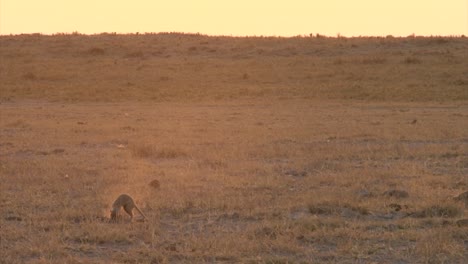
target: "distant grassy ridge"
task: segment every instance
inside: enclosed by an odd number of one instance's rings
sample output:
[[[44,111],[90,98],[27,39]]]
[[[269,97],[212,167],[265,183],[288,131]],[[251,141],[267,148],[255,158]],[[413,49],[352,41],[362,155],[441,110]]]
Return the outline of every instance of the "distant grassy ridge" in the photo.
[[[303,37],[284,38],[270,37],[214,37],[199,35],[162,33],[131,35],[103,34],[90,36],[77,34],[48,36],[37,35],[0,36],[0,100],[35,99],[57,101],[169,101],[222,100],[253,98],[280,99],[299,98],[342,100],[387,101],[468,101],[468,38],[463,37],[351,38]]]

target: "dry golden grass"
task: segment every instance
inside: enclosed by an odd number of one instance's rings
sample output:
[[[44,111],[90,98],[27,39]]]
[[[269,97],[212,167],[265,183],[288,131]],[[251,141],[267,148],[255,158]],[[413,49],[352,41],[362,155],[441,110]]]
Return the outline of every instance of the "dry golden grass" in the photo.
[[[231,38],[166,34],[130,36],[0,36],[0,227],[0,260],[5,263],[374,263],[462,263],[468,259],[468,229],[456,223],[467,216],[465,204],[452,198],[468,189],[468,149],[467,40],[463,38],[345,39],[308,38]],[[111,204],[120,193],[129,193],[149,219],[145,222],[108,223]],[[159,189],[149,185],[156,179]]]
[[[222,99],[226,100],[265,97],[278,99],[287,98],[351,99],[389,101],[437,101],[468,100],[466,70],[468,66],[468,40],[464,38],[313,38],[306,37],[288,38],[254,38],[210,37],[195,35],[171,34],[136,35],[117,35],[107,34],[88,36],[75,34],[52,36],[29,35],[21,36],[0,36],[0,84],[2,88],[0,99],[4,100],[22,98],[68,101],[184,101]]]

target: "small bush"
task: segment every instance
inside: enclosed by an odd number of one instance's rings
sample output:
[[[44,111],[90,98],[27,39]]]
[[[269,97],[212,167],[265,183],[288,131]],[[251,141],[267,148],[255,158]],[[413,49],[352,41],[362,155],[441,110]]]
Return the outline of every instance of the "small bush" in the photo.
[[[346,222],[342,219],[331,218],[319,219],[315,219],[309,218],[299,222],[299,224],[302,233],[309,232],[314,232],[320,229],[331,230],[337,229],[338,228],[342,228],[346,226]]]
[[[101,48],[93,47],[95,48],[92,48],[88,49],[87,53],[91,55],[97,56],[99,55],[103,55],[105,54],[105,50]]]
[[[325,202],[326,203],[314,204],[310,204],[308,207],[310,213],[313,214],[322,215],[339,214],[343,212],[347,209],[348,211],[350,210],[355,213],[361,215],[368,215],[369,213],[368,209],[363,207],[355,206],[348,204],[336,204]]]
[[[442,37],[439,37],[435,38],[431,38],[430,41],[431,43],[440,44],[445,44],[450,42],[450,40],[446,38]]]
[[[166,148],[165,147],[159,148],[155,146],[147,145],[140,145],[142,146],[137,146],[132,149],[133,155],[139,158],[144,158],[165,159],[173,159],[182,157],[186,157],[188,155],[183,151],[178,149]]]
[[[435,217],[454,218],[463,215],[463,209],[462,211],[459,207],[452,205],[436,205],[434,206],[428,207],[423,209],[423,210],[413,213],[414,218],[415,217],[421,218],[428,217]]]
[[[22,77],[23,79],[28,80],[36,80],[37,78],[37,76],[33,73],[29,72],[22,75]]]
[[[376,57],[372,58],[366,58],[362,60],[362,64],[383,64],[387,61],[386,58]]]
[[[320,204],[310,204],[308,207],[310,213],[312,214],[316,214],[318,215],[323,214],[327,215],[335,213],[338,210],[337,206],[327,203],[322,203]]]
[[[141,51],[134,51],[136,52],[131,52],[126,55],[127,58],[142,58],[144,57],[144,53]]]
[[[164,148],[156,151],[155,156],[156,158],[161,159],[173,159],[182,157],[186,157],[187,155],[185,152],[178,149],[170,149]]]
[[[133,155],[139,158],[148,158],[154,155],[155,149],[154,151],[154,147],[145,145],[144,145],[133,148],[132,151]]]
[[[407,57],[403,62],[406,64],[419,64],[423,62],[419,59],[414,57]]]

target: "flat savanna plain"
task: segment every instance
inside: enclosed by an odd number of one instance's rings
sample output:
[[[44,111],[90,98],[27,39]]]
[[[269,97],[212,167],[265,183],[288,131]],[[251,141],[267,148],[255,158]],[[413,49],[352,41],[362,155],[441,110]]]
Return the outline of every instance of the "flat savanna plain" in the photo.
[[[34,36],[0,36],[0,263],[376,263],[464,263],[468,258],[468,229],[462,220],[467,218],[466,204],[452,198],[468,189],[468,40],[464,38],[331,38],[317,37],[277,38],[235,38],[177,34],[119,35],[105,34],[93,36],[76,35]],[[124,218],[116,223],[108,222],[111,203],[122,193],[130,194],[148,218],[145,222]],[[160,186],[149,184],[156,179]]]

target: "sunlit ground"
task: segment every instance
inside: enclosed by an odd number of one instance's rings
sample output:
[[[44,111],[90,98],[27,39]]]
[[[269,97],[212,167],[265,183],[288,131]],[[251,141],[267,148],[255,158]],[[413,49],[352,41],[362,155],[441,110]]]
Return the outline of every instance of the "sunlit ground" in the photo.
[[[467,95],[468,41],[463,38],[380,38],[367,39],[291,38],[221,38],[192,35],[161,35],[43,36],[0,37],[0,207],[0,256],[5,263],[129,263],[227,262],[276,263],[302,262],[309,263],[400,262],[463,263],[467,258],[466,200],[452,198],[467,191],[468,179],[468,114]],[[131,221],[125,216],[117,223],[109,223],[110,204],[122,193],[130,194],[148,218],[146,222]],[[155,179],[161,184],[157,189],[149,184]]]

